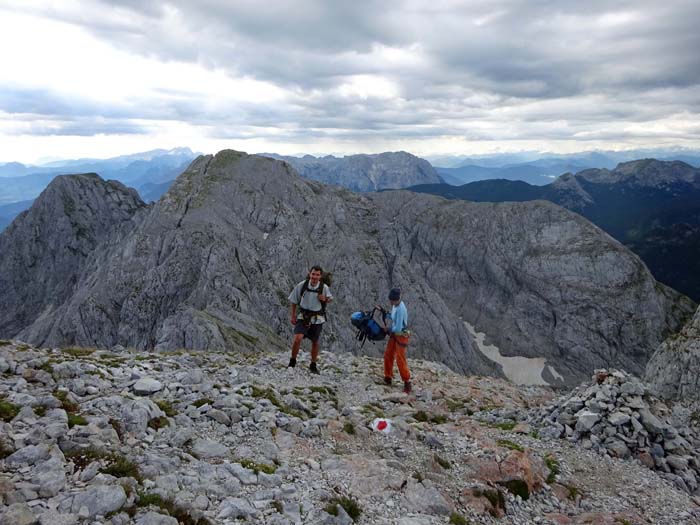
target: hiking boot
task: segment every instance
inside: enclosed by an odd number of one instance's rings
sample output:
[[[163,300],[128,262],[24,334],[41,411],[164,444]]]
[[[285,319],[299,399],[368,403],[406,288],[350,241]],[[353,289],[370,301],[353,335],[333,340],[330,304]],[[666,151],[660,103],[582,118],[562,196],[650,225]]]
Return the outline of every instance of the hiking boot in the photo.
[[[294,368],[296,365],[296,359],[294,358],[290,358],[289,365],[288,363],[288,368]]]
[[[404,383],[404,387],[403,392],[407,394],[409,394],[412,390],[412,386],[410,381],[408,381]]]
[[[310,367],[309,365],[310,372],[314,374],[318,374],[320,373],[317,367],[317,366],[316,362],[311,362]]]
[[[384,377],[384,384],[390,386],[392,383],[392,378],[390,377]]]

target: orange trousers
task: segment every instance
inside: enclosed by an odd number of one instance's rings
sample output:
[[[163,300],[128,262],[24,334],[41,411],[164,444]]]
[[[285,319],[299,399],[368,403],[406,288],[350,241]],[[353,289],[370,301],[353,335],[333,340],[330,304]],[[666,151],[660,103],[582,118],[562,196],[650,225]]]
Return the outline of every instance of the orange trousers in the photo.
[[[384,377],[389,378],[393,378],[393,373],[394,361],[396,361],[402,381],[408,382],[411,376],[408,366],[406,355],[409,339],[407,336],[403,336],[391,335],[386,347],[384,354]]]

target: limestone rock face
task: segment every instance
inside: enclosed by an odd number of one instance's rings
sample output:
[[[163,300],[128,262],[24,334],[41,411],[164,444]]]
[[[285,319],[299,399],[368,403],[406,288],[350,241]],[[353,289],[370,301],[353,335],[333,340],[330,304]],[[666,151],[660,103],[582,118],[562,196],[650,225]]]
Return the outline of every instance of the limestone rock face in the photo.
[[[74,288],[59,298],[51,298],[52,311],[0,325],[0,335],[45,345],[121,346],[163,350],[183,348],[244,350],[259,347],[286,349],[291,329],[287,296],[313,263],[334,272],[333,301],[323,336],[323,347],[343,352],[354,347],[349,314],[385,301],[388,289],[401,286],[413,333],[410,356],[440,361],[456,370],[482,374],[500,374],[500,367],[480,353],[463,322],[470,322],[507,356],[545,357],[570,385],[596,368],[613,365],[638,373],[666,333],[677,329],[693,303],[655,282],[639,259],[586,220],[553,204],[542,202],[489,204],[448,201],[441,198],[402,191],[363,195],[300,178],[286,162],[230,151],[196,159],[160,201],[128,216],[128,229],[122,227],[84,255]],[[26,236],[12,227],[2,241],[18,246]],[[15,284],[13,305],[37,292]],[[384,346],[367,344],[363,351],[380,356]],[[34,220],[34,208],[23,219]]]
[[[674,400],[700,400],[700,308],[693,318],[680,333],[673,336],[666,340],[653,355],[646,367],[646,380],[657,394],[664,398]]]
[[[105,181],[95,174],[58,176],[36,200],[29,211],[21,213],[8,228],[0,234],[0,333],[15,333],[44,316],[49,315],[75,292],[78,281],[82,278],[86,260],[96,247],[122,226],[130,221],[137,212],[145,206],[135,191],[116,181]]]
[[[419,158],[406,152],[387,152],[379,154],[369,155],[365,154],[355,155],[338,158],[333,156],[315,157],[308,155],[301,158],[282,156],[274,157],[286,161],[303,177],[329,184],[340,185],[356,191],[365,192],[386,189],[404,188],[415,185],[424,184],[441,183],[442,179],[428,161]]]

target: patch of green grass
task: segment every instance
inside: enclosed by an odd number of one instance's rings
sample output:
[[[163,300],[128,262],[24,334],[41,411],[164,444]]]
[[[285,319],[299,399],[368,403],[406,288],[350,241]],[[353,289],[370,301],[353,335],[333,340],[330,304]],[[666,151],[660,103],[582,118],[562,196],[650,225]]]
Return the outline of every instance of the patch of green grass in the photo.
[[[362,509],[357,501],[349,497],[343,497],[335,499],[327,505],[324,509],[327,513],[338,517],[338,506],[342,507],[354,522],[357,522],[362,512]]]
[[[27,351],[31,349],[31,346],[27,344],[22,343],[18,345],[17,344],[16,349],[17,351],[22,352]]]
[[[486,490],[474,489],[472,492],[474,496],[479,497],[485,497],[491,504],[492,508],[489,512],[496,517],[497,514],[497,509],[505,510],[505,498],[503,494],[500,490],[496,489],[490,489]]]
[[[6,401],[4,397],[0,397],[0,419],[6,422],[10,422],[20,411],[20,406],[14,404],[10,402]]]
[[[437,454],[434,454],[433,458],[442,468],[446,469],[450,469],[451,467],[451,463]]]
[[[0,459],[4,459],[13,453],[14,451],[6,445],[3,439],[0,439]]]
[[[487,423],[488,426],[492,428],[496,428],[501,430],[508,431],[512,430],[516,425],[518,423],[514,422],[503,422],[501,423]]]
[[[61,351],[63,353],[71,356],[75,358],[88,356],[94,353],[96,349],[92,348],[68,347],[66,348],[62,348]]]
[[[202,407],[206,404],[213,405],[214,401],[208,398],[200,398],[192,403],[192,405],[198,408]]]
[[[76,426],[84,426],[88,424],[87,420],[83,416],[76,414],[72,413],[68,413],[68,424],[69,428]]]
[[[265,388],[261,388],[255,385],[251,386],[252,394],[251,392],[252,397],[258,399],[262,398],[267,399],[281,412],[291,416],[297,417],[301,419],[307,419],[308,415],[298,410],[292,408],[281,402],[277,397],[274,391],[269,387]]]
[[[256,474],[263,472],[267,474],[273,474],[276,470],[276,466],[272,465],[257,463],[251,460],[245,459],[240,459],[235,461],[243,466],[243,467],[253,471]]]
[[[277,511],[275,512],[282,513],[283,511],[283,505],[280,501],[274,500],[273,500],[271,504],[271,506]]]
[[[631,521],[625,518],[618,517],[614,520],[622,525],[631,525],[632,523]]]
[[[424,477],[423,476],[420,472],[416,471],[412,474],[412,477],[418,481],[419,483],[423,481]]]
[[[549,473],[546,479],[546,483],[550,484],[556,481],[556,477],[560,472],[560,466],[559,462],[555,457],[551,455],[546,455],[544,459],[545,464],[549,470]]]
[[[572,485],[564,485],[568,491],[567,498],[573,501],[575,501],[580,494],[581,494],[578,488]]]
[[[429,418],[425,411],[419,410],[421,411],[418,411],[413,414],[413,418],[417,421],[422,422],[427,422]]]
[[[73,413],[77,413],[80,408],[78,404],[73,402],[68,399],[68,392],[63,390],[57,390],[53,392],[53,396],[60,401],[64,410],[69,414]]]
[[[0,340],[0,346],[4,346],[11,345],[12,343],[11,341],[7,340]]]
[[[431,422],[435,424],[443,424],[449,421],[447,417],[443,415],[435,415],[430,418]]]
[[[518,444],[512,441],[505,439],[499,439],[498,441],[497,439],[497,444],[502,447],[522,452],[524,451],[524,448]]]
[[[355,435],[355,427],[353,423],[348,421],[344,423],[343,429],[347,434],[351,435]]]
[[[32,407],[34,412],[38,417],[42,417],[46,414],[47,408],[48,407],[40,405],[36,405]]]
[[[169,417],[175,417],[178,413],[176,409],[175,409],[169,401],[165,400],[158,400],[154,403]]]
[[[455,411],[465,408],[466,402],[466,400],[460,399],[447,398],[446,401],[449,410],[454,412]]]
[[[170,423],[167,417],[162,416],[150,419],[148,423],[148,427],[157,430],[167,427]]]
[[[469,525],[470,522],[466,520],[463,516],[458,513],[453,511],[450,516],[450,518],[449,523],[453,525]]]
[[[123,456],[112,454],[111,453],[110,458],[111,463],[100,471],[102,472],[117,477],[132,477],[141,483],[142,479],[138,466],[127,458]]]
[[[156,506],[170,516],[177,519],[178,523],[184,525],[211,525],[208,519],[202,518],[196,520],[184,509],[177,507],[173,501],[167,498],[163,498],[157,494],[153,493],[146,493],[137,491],[138,499],[132,515],[136,515],[135,508],[144,508],[150,506]]]

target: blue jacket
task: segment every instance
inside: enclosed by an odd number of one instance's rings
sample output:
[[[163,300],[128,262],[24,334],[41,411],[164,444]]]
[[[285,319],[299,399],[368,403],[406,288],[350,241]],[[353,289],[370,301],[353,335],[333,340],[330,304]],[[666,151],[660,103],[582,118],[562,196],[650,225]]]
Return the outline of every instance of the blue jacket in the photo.
[[[402,300],[397,306],[393,306],[390,315],[392,321],[390,331],[392,333],[396,333],[404,331],[408,325],[408,316],[407,309],[405,305]]]

